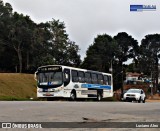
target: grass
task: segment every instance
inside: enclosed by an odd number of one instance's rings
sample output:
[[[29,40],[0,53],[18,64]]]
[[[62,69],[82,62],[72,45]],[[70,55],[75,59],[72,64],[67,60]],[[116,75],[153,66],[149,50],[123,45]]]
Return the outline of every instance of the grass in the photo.
[[[30,98],[32,98],[36,99],[36,82],[33,77],[33,74],[28,74],[12,73],[0,73],[0,100],[30,100]]]

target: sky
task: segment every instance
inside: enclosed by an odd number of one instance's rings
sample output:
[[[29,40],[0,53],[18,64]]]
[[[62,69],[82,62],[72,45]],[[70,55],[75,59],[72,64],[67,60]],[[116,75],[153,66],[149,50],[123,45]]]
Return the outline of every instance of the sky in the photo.
[[[139,42],[146,36],[144,35],[151,34],[160,33],[160,0],[2,0],[6,3],[7,2],[11,4],[14,11],[30,16],[33,21],[37,23],[49,21],[53,18],[60,21],[65,23],[67,33],[69,34],[69,39],[75,42],[80,47],[80,51],[81,59],[85,58],[86,50],[88,49],[89,45],[93,44],[94,39],[97,35],[106,33],[112,37],[116,35],[120,32],[126,32]],[[131,12],[130,11],[130,5],[134,4],[149,5],[156,5],[156,11]]]

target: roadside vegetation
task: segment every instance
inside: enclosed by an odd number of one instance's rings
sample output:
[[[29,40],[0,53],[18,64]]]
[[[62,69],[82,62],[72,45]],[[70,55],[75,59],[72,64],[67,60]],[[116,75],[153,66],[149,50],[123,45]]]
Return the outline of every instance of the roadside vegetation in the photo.
[[[12,73],[0,73],[0,100],[29,100],[36,99],[36,82],[33,78],[33,74],[28,74]]]

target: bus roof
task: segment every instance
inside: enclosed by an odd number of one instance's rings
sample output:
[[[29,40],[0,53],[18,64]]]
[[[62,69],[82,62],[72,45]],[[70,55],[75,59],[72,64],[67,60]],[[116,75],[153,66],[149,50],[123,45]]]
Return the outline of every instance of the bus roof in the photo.
[[[85,69],[73,67],[69,66],[59,65],[46,65],[38,67],[38,69],[37,70],[41,68],[49,67],[60,66],[63,68],[69,68],[74,70],[87,71],[87,72],[100,73],[110,75],[112,74],[110,73],[108,73],[96,71]]]

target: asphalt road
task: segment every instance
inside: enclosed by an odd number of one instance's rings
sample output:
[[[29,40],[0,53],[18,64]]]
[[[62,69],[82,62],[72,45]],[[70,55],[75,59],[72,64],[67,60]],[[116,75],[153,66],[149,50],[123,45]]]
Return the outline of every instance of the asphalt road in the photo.
[[[121,102],[83,102],[55,101],[0,101],[0,122],[160,122],[160,103],[158,102],[139,103]]]
[[[92,121],[145,121],[159,121],[160,123],[160,103],[156,102],[141,103],[119,102],[78,102],[58,101],[0,101],[0,121],[27,122],[27,121],[38,122],[81,122],[85,120]]]

